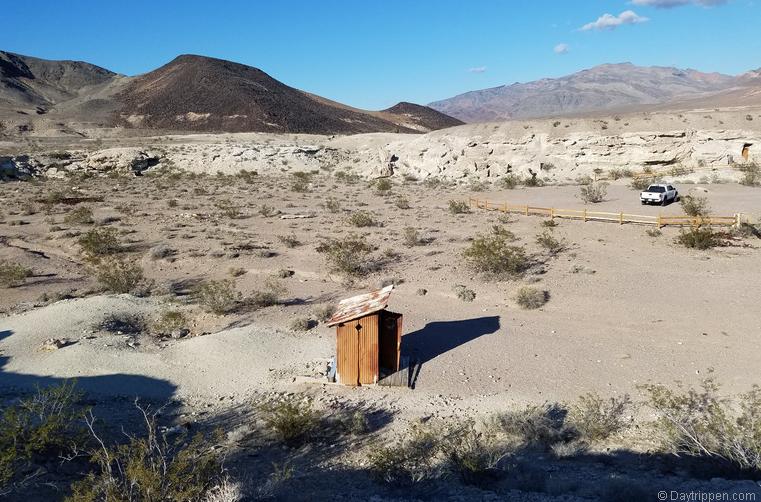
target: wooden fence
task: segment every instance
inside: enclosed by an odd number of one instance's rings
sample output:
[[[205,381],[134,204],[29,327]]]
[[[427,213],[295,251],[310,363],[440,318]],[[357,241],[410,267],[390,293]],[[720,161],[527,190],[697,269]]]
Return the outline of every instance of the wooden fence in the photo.
[[[470,207],[503,212],[546,217],[552,219],[556,218],[577,219],[584,221],[595,221],[614,222],[622,225],[626,223],[654,225],[660,228],[666,226],[690,226],[695,227],[703,225],[726,226],[738,226],[744,218],[739,213],[733,216],[717,216],[697,217],[685,216],[643,215],[629,214],[621,212],[609,212],[552,208],[510,204],[506,202],[496,203],[487,200],[470,197],[469,202]]]

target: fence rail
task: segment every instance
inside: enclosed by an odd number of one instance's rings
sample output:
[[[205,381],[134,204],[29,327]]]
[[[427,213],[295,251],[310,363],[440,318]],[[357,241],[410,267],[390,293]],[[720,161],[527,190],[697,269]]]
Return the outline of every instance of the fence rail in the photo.
[[[713,226],[738,226],[743,220],[742,214],[738,213],[733,216],[714,216],[698,217],[684,216],[645,215],[629,214],[622,212],[610,212],[553,208],[523,205],[510,204],[506,202],[498,203],[472,197],[468,199],[470,207],[507,213],[516,213],[526,215],[543,216],[552,219],[556,218],[577,219],[584,221],[593,221],[614,222],[623,225],[624,223],[654,225],[659,228],[667,226],[689,226],[694,227],[706,225]]]

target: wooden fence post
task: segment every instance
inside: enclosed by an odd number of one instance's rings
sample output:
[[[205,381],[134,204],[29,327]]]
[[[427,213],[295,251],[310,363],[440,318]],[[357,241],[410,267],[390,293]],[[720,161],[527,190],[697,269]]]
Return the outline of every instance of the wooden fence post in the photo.
[[[585,208],[583,212],[583,221],[586,222],[587,220],[587,209]]]
[[[619,219],[619,224],[622,225],[623,225],[623,212],[620,212]]]
[[[657,225],[659,229],[663,227],[662,222],[661,214],[659,212],[657,220]]]
[[[555,210],[554,208],[550,208],[550,217],[553,222],[554,220],[555,214]]]
[[[527,204],[525,207],[525,215],[528,216],[529,216],[529,207]]]
[[[504,202],[503,205],[502,211],[505,213],[509,212],[508,211],[507,204],[507,202]]]

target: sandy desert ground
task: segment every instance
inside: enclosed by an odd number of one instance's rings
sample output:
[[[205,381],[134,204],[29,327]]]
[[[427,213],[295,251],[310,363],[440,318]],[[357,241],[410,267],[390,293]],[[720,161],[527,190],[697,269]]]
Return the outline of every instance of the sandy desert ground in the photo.
[[[646,226],[560,220],[550,229],[543,218],[475,210],[453,215],[448,204],[473,196],[512,203],[567,208],[585,208],[575,184],[506,190],[494,185],[426,183],[394,176],[389,189],[380,191],[372,181],[321,171],[311,175],[263,173],[257,175],[189,174],[169,169],[138,176],[114,175],[0,183],[0,260],[30,268],[33,275],[0,294],[0,385],[6,394],[74,377],[81,388],[107,403],[137,395],[159,402],[183,403],[177,416],[224,416],[272,393],[301,393],[316,398],[322,407],[374,406],[394,416],[384,429],[399,432],[422,418],[477,418],[531,404],[570,401],[590,391],[606,397],[641,396],[638,386],[649,383],[697,385],[711,374],[728,397],[746,391],[758,382],[761,281],[759,239],[751,235],[732,238],[728,245],[704,251],[686,249],[673,241],[681,230],[670,227],[651,235]],[[335,352],[335,332],[324,325],[324,311],[339,300],[390,283],[396,284],[389,309],[405,314],[403,351],[420,363],[413,388],[370,386],[352,388],[326,382],[326,365]],[[138,262],[146,279],[140,295],[104,293],[78,241],[92,230],[114,229],[120,243],[119,256]],[[466,266],[462,253],[478,234],[488,234],[495,225],[513,232],[534,263],[522,277],[495,281],[479,276]],[[761,217],[761,189],[732,183],[702,184],[676,183],[681,193],[706,195],[714,214],[744,213],[754,223]],[[380,269],[351,278],[330,270],[320,243],[355,235],[371,245]],[[278,290],[276,305],[257,307],[245,303],[221,316],[206,311],[193,296],[194,288],[208,280],[230,280],[245,299],[267,289]],[[652,215],[683,214],[680,204],[642,207],[627,178],[610,183],[606,199],[590,209]],[[594,460],[571,473],[576,489],[563,489],[565,481],[535,497],[598,496],[580,480],[597,468]],[[155,336],[152,324],[168,311],[182,313],[188,334],[177,338]],[[524,310],[514,301],[517,290],[525,284],[546,291],[550,301],[536,310]],[[359,441],[319,465],[363,466]],[[306,473],[298,481],[315,493],[330,493],[329,483]],[[108,330],[105,322],[112,318],[140,319],[144,325],[134,333],[121,326]],[[546,231],[564,244],[561,252],[549,253],[535,242]],[[370,215],[373,225],[359,227],[350,222],[357,213]],[[71,218],[83,206],[92,209],[92,220]],[[50,337],[66,344],[56,350],[40,349]],[[295,456],[302,466],[315,461],[315,451]],[[458,287],[475,293],[472,302],[458,298]],[[635,413],[646,420],[652,413],[641,407]],[[262,458],[286,458],[287,452],[270,453]],[[626,460],[627,475],[640,476]],[[369,481],[354,482],[360,494]],[[405,236],[417,231],[414,244]]]

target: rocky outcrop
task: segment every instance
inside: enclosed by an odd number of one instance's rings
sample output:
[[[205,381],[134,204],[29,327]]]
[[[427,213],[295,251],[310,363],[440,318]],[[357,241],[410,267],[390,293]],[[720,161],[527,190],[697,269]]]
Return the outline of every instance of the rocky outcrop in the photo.
[[[563,135],[524,131],[521,135],[509,134],[495,127],[470,134],[441,131],[421,136],[375,135],[356,137],[261,138],[256,142],[192,143],[161,146],[154,151],[137,148],[109,148],[92,152],[84,151],[57,152],[39,155],[0,158],[0,168],[5,178],[45,174],[50,177],[63,176],[70,172],[141,174],[158,168],[170,168],[202,173],[236,174],[241,171],[281,174],[298,171],[343,172],[369,178],[410,176],[419,179],[439,177],[457,180],[494,180],[509,174],[526,177],[535,175],[547,183],[566,183],[599,170],[624,169],[639,171],[647,167],[658,171],[674,168],[701,168],[688,176],[680,172],[680,178],[694,177],[696,181],[710,170],[723,177],[739,178],[742,174],[732,166],[757,159],[756,149],[761,148],[761,133],[736,130],[641,132],[602,135],[598,132],[570,132]],[[743,148],[749,144],[748,159],[742,156]]]

